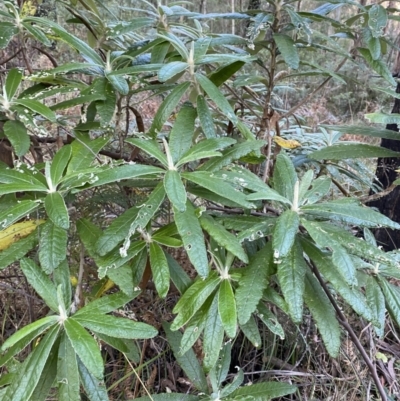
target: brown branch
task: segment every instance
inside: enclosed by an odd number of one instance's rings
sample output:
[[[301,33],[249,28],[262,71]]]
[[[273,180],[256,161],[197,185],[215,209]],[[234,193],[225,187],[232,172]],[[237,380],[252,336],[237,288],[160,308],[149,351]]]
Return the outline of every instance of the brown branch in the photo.
[[[0,65],[2,65],[6,63],[16,57],[22,50],[22,48],[19,48],[17,51],[10,56],[7,57],[1,60],[0,61]]]
[[[394,184],[393,184],[386,189],[378,193],[373,194],[371,195],[363,196],[359,198],[360,201],[365,204],[379,199],[388,195],[398,186]]]
[[[36,46],[33,46],[31,47],[37,50],[41,53],[48,57],[48,58],[55,68],[58,67],[58,64],[54,57],[48,52],[45,50]]]

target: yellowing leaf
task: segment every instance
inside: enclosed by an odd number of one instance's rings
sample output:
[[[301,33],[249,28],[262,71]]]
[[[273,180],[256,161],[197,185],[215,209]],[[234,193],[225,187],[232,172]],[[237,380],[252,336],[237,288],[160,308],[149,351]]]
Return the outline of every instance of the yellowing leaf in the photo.
[[[45,220],[30,220],[23,222],[14,224],[6,229],[1,231],[0,232],[0,251],[7,249],[11,245],[16,242],[20,239],[25,237],[32,233],[38,225],[44,224]]]
[[[276,143],[281,147],[287,149],[293,149],[301,146],[301,145],[298,141],[294,140],[287,140],[278,136],[276,136],[273,138],[275,142]]]
[[[32,0],[29,0],[25,2],[24,3],[21,10],[20,15],[23,18],[30,16],[34,16],[36,12],[37,8],[37,7]]]

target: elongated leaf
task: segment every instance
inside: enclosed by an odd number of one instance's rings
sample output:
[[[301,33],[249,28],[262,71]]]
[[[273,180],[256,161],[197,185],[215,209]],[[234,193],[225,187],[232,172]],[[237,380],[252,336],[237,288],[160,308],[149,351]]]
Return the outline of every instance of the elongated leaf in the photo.
[[[4,401],[24,401],[29,400],[39,382],[42,372],[50,355],[50,353],[58,335],[60,327],[57,323],[43,338],[38,345],[19,370],[11,385],[7,388],[7,392],[2,399]]]
[[[237,322],[236,303],[231,285],[228,279],[224,279],[221,283],[219,290],[218,301],[218,309],[221,321],[224,329],[226,333],[230,338],[234,338],[236,334]]]
[[[400,224],[397,223],[391,220],[387,217],[366,207],[351,203],[344,203],[332,201],[314,205],[306,205],[301,207],[301,211],[305,214],[325,219],[327,219],[364,227],[372,227],[383,226],[395,229],[400,229]]]
[[[21,239],[29,235],[36,230],[37,226],[44,223],[44,220],[27,220],[27,221],[16,223],[9,227],[4,230],[0,230],[0,251],[6,250]]]
[[[332,261],[348,284],[351,285],[357,285],[356,270],[352,259],[346,251],[345,248],[340,245],[335,245],[331,245],[333,250],[332,257]]]
[[[277,201],[286,204],[291,205],[291,201],[288,199],[282,196],[277,192],[271,188],[267,188],[269,189],[263,189],[265,190],[259,192],[253,193],[247,196],[248,201],[249,200],[268,200]]]
[[[174,209],[174,214],[175,222],[189,258],[199,275],[204,278],[207,277],[209,270],[207,253],[205,245],[203,233],[197,216],[194,208],[188,200],[186,206],[186,211],[182,212],[178,210]]]
[[[64,172],[67,166],[69,161],[72,154],[72,149],[71,145],[66,145],[61,148],[55,155],[51,164],[50,171],[51,182],[52,182],[54,186],[57,186],[60,182],[64,174]]]
[[[396,323],[399,328],[400,325],[400,292],[398,288],[392,284],[388,282],[385,278],[379,278],[379,283],[383,293],[385,300],[386,306],[391,316]]]
[[[189,103],[185,103],[182,107],[178,113],[176,120],[171,131],[169,135],[169,145],[170,151],[174,164],[179,161],[182,156],[189,150],[192,144],[195,127],[195,120],[197,116],[196,109]]]
[[[164,187],[168,197],[174,207],[181,212],[185,212],[186,208],[186,199],[187,201],[186,189],[182,181],[179,173],[175,170],[168,170],[164,177]]]
[[[147,153],[151,156],[155,158],[160,162],[166,167],[168,166],[168,162],[166,156],[160,149],[157,142],[155,140],[143,139],[130,138],[125,141],[127,142],[135,146],[136,146]]]
[[[59,192],[52,192],[47,195],[44,202],[46,211],[50,219],[54,224],[56,226],[62,229],[68,230],[69,226],[69,216],[68,211],[63,198]]]
[[[122,307],[131,300],[135,297],[140,294],[140,291],[135,291],[135,295],[132,297],[120,292],[105,296],[90,302],[82,308],[77,311],[73,316],[76,318],[81,315],[84,314],[94,315],[97,314],[99,315],[109,313],[117,309]]]
[[[237,160],[244,156],[245,156],[254,151],[258,151],[261,147],[265,145],[265,142],[260,140],[249,140],[235,145],[223,151],[223,156],[219,158],[214,158],[209,160],[200,167],[199,170],[204,170],[212,172],[219,171],[223,167],[229,165],[232,161]]]
[[[389,130],[366,126],[353,126],[345,125],[341,126],[333,125],[332,126],[328,125],[320,125],[323,127],[330,130],[335,131],[358,135],[368,136],[372,137],[385,138],[389,139],[400,140],[400,135],[397,131],[393,131]]]
[[[58,351],[57,375],[59,401],[77,401],[81,400],[79,392],[80,387],[79,378],[79,374],[75,352],[68,338],[64,332],[63,334],[60,343]]]
[[[185,271],[172,256],[165,252],[165,255],[167,260],[170,273],[171,279],[176,288],[182,294],[189,288],[192,283],[192,281]],[[154,235],[153,238],[154,240]]]
[[[216,273],[211,272],[206,280],[199,279],[195,281],[183,295],[173,309],[173,313],[178,313],[178,315],[171,326],[171,330],[177,330],[189,321],[193,316],[202,306],[210,295],[214,292],[220,281],[220,279]]]
[[[254,205],[246,200],[246,196],[241,192],[235,189],[229,184],[223,180],[216,177],[211,173],[204,171],[196,171],[188,173],[181,173],[181,176],[192,182],[213,192],[222,197],[229,199],[233,199],[237,203],[248,209],[254,208]]]
[[[382,337],[384,335],[385,323],[385,314],[386,310],[385,301],[385,297],[379,285],[379,281],[374,277],[368,275],[366,285],[366,294],[367,302],[372,311],[375,316],[375,320],[379,323],[380,326],[376,325],[373,326],[378,337]]]
[[[278,259],[287,255],[290,251],[294,243],[296,235],[298,231],[299,227],[299,216],[297,212],[292,210],[287,210],[278,217],[272,236],[272,242],[274,254],[274,257]]]
[[[79,357],[84,365],[95,378],[101,380],[103,376],[104,365],[99,348],[96,342],[93,338],[78,322],[71,318],[69,318],[64,321],[64,326],[66,334],[75,352]]]
[[[273,179],[273,187],[279,194],[288,199],[291,200],[293,199],[294,189],[295,184],[298,179],[297,175],[292,162],[289,157],[281,153],[277,156],[276,163],[274,170]]]
[[[221,224],[216,221],[210,216],[206,214],[202,214],[200,218],[200,223],[203,229],[208,232],[211,237],[220,245],[230,252],[245,263],[248,263],[248,258],[240,243],[235,236],[226,230]]]
[[[326,159],[337,160],[359,158],[386,157],[400,157],[400,152],[395,151],[377,146],[370,145],[366,144],[338,144],[311,153],[308,157],[318,160]]]
[[[259,348],[262,342],[262,341],[257,324],[253,316],[252,315],[245,324],[240,324],[240,328],[248,340],[252,343],[254,347]]]
[[[181,333],[171,330],[170,326],[167,322],[163,322],[163,327],[168,340],[168,343],[170,346],[179,365],[184,371],[189,379],[198,390],[204,392],[208,392],[208,386],[206,378],[193,350],[189,350],[181,356],[180,351],[180,345],[182,337]]]
[[[213,392],[218,392],[218,390],[226,379],[228,374],[231,362],[231,353],[232,349],[231,342],[226,342],[220,351],[219,356],[219,363],[215,365],[215,367],[211,370],[209,375],[212,386]]]
[[[311,183],[311,188],[306,191],[303,197],[303,204],[312,204],[317,202],[321,199],[326,195],[327,195],[330,189],[331,185],[331,179],[328,177],[320,177],[315,180]]]
[[[143,339],[152,338],[157,334],[157,330],[147,324],[113,316],[107,315],[103,315],[96,313],[91,313],[86,311],[70,318],[92,331],[107,335],[111,337],[133,339]]]
[[[106,387],[103,381],[99,381],[96,377],[95,378],[82,362],[78,357],[77,357],[79,374],[84,388],[87,395],[90,401],[108,401],[109,399],[107,393]]]
[[[4,133],[9,140],[14,149],[16,155],[21,156],[25,155],[29,151],[30,145],[30,138],[28,134],[25,126],[22,122],[15,120],[9,120],[5,122],[3,127]]]
[[[165,82],[172,78],[183,71],[189,67],[188,63],[179,61],[168,62],[165,66],[162,67],[158,73],[158,75],[160,82]]]
[[[291,385],[286,383],[274,382],[267,382],[265,383],[259,383],[241,387],[231,394],[231,398],[235,400],[246,399],[246,397],[251,397],[251,400],[258,401],[268,401],[272,399],[295,393],[297,389],[296,385]]]
[[[16,261],[21,259],[28,252],[34,247],[37,241],[37,235],[34,233],[24,238],[19,240],[10,245],[7,249],[2,251],[0,254],[0,270],[4,269],[12,263]]]
[[[23,272],[29,283],[52,310],[57,313],[59,312],[58,307],[57,292],[55,287],[48,277],[32,260],[27,258],[23,258],[20,263],[20,267]]]
[[[18,29],[15,25],[14,23],[13,23],[2,21],[0,28],[0,49],[6,48],[12,37],[18,33]]]
[[[49,221],[43,225],[39,242],[39,260],[42,268],[47,274],[51,274],[54,269],[58,267],[61,262],[65,260],[68,236],[66,230],[57,226]]]
[[[277,277],[285,299],[288,305],[290,316],[295,323],[299,323],[302,319],[303,311],[303,306],[304,280],[307,267],[304,260],[302,247],[298,241],[296,241],[288,253],[287,256],[282,258],[277,265]]]
[[[8,208],[0,213],[0,225],[1,229],[6,229],[14,223],[19,220],[23,217],[30,214],[37,209],[40,205],[38,202],[29,200],[22,200],[17,202],[18,203]]]
[[[242,275],[235,293],[235,297],[237,306],[237,312],[239,323],[244,324],[249,320],[251,315],[255,310],[263,294],[264,289],[267,287],[267,277],[272,274],[273,270],[272,259],[272,251],[271,242],[270,242],[265,246],[251,258],[249,265],[243,269]]]
[[[48,107],[39,101],[27,99],[14,99],[12,104],[18,104],[16,105],[22,106],[30,110],[35,113],[39,114],[51,122],[55,123],[56,121],[56,116],[54,112]]]
[[[341,332],[335,311],[327,296],[319,283],[313,275],[309,272],[306,273],[305,283],[304,300],[311,313],[321,335],[328,353],[334,358],[338,355],[341,343],[340,336]]]
[[[271,332],[278,336],[283,340],[285,337],[285,333],[276,316],[265,306],[263,302],[259,302],[257,306],[257,316],[266,326]]]
[[[157,243],[151,242],[149,248],[149,255],[151,268],[153,275],[153,279],[157,292],[161,298],[165,298],[168,293],[170,284],[170,277],[169,266],[167,260],[161,247]]]
[[[6,97],[9,101],[14,97],[21,82],[23,75],[23,70],[16,68],[12,68],[8,73],[6,79],[4,88]]]
[[[163,126],[175,108],[178,104],[184,94],[190,86],[190,82],[185,82],[176,86],[172,92],[165,98],[154,117],[153,122],[151,126],[149,131],[149,135],[154,138],[156,137],[158,132],[160,132]]]
[[[135,399],[138,401],[200,401],[199,397],[195,395],[191,395],[179,393],[162,393],[160,394],[153,394],[150,399],[150,397],[141,397]]]
[[[220,350],[222,346],[224,335],[224,326],[221,320],[220,313],[218,309],[219,302],[218,301],[219,296],[215,296],[208,311],[203,336],[203,349],[204,351],[203,368],[207,373],[214,367],[218,360]],[[228,326],[232,326],[232,316],[230,316],[229,322]],[[228,327],[228,329],[233,331],[233,327]]]
[[[213,138],[217,137],[212,116],[207,103],[203,95],[198,95],[196,102],[197,104],[197,111],[201,126],[203,130],[204,135],[208,138]]]
[[[384,35],[384,29],[388,22],[388,16],[386,8],[385,8],[379,4],[373,4],[371,8],[369,9],[368,14],[368,25],[371,30],[372,34],[374,38],[378,38]]]
[[[289,67],[294,69],[298,69],[299,65],[299,57],[295,43],[292,38],[284,34],[273,33],[273,38],[284,60]]]

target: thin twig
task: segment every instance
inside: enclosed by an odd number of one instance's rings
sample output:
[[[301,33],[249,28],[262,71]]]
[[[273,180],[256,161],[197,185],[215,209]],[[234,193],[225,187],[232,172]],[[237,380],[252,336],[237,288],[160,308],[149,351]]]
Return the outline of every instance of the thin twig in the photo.
[[[74,296],[74,300],[71,306],[71,312],[72,314],[76,312],[79,308],[81,304],[82,300],[81,298],[82,292],[82,282],[84,271],[85,264],[84,261],[85,250],[83,244],[81,244],[80,259],[79,269],[78,276],[78,280]]]
[[[386,189],[378,193],[376,193],[372,195],[367,195],[359,198],[360,201],[365,204],[379,199],[386,196],[394,190],[397,186],[398,185],[393,184]]]

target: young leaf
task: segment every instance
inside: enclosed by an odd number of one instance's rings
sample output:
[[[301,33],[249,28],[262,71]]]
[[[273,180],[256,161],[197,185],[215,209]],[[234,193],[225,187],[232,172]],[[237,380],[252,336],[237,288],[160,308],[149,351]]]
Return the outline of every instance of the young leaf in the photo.
[[[289,157],[281,153],[277,156],[276,163],[274,170],[273,179],[273,187],[279,194],[288,199],[293,199],[294,189],[295,184],[298,179],[297,175],[292,162]]]
[[[224,329],[229,338],[234,338],[236,334],[237,324],[236,302],[235,301],[234,295],[229,279],[224,279],[226,280],[222,280],[219,290],[218,301],[218,309],[221,321]]]
[[[11,101],[14,96],[15,95],[22,80],[23,74],[23,70],[18,68],[12,68],[8,73],[6,79],[4,88],[5,94],[9,102],[10,101]]]
[[[42,268],[47,274],[51,274],[54,269],[58,267],[61,262],[65,260],[68,236],[66,230],[57,226],[49,220],[43,225],[39,242],[39,260]]]
[[[295,43],[292,38],[284,34],[273,33],[273,38],[285,62],[289,67],[294,69],[298,69],[299,65],[299,55]]]
[[[151,268],[153,276],[153,279],[157,292],[161,298],[165,298],[168,293],[170,284],[170,277],[169,266],[166,258],[162,249],[157,243],[151,242],[149,246],[149,255]]]
[[[315,321],[329,355],[334,358],[338,355],[341,343],[340,336],[341,335],[340,328],[335,311],[327,296],[319,283],[311,273],[312,272],[307,271],[305,281],[304,300]]]
[[[235,236],[228,231],[220,224],[207,214],[203,213],[200,218],[200,223],[203,229],[220,245],[230,252],[239,259],[246,263],[248,262],[248,258],[240,243]]]
[[[4,123],[3,130],[5,135],[10,142],[17,156],[23,156],[29,151],[30,145],[30,138],[27,132],[25,125],[21,122],[17,120],[9,120]]]
[[[27,258],[23,258],[20,262],[20,267],[29,283],[50,308],[52,310],[57,313],[59,312],[58,307],[57,292],[55,287],[48,277],[32,260]]]
[[[45,205],[46,212],[52,222],[59,228],[67,230],[69,229],[69,216],[68,211],[63,198],[59,192],[51,192],[53,193],[48,193],[45,199],[44,205]]]
[[[304,279],[307,268],[303,255],[303,250],[299,242],[300,241],[295,241],[287,256],[283,257],[280,261],[276,261],[277,265],[277,277],[285,299],[288,305],[290,316],[295,323],[301,322],[303,315],[303,305]]]
[[[290,210],[286,210],[279,216],[276,222],[272,236],[272,244],[275,258],[279,258],[284,257],[289,253],[294,243],[296,235],[298,231],[300,222],[299,215],[296,211]]]
[[[63,301],[67,308],[68,309],[71,303],[72,296],[71,285],[71,279],[69,266],[67,260],[64,260],[53,272],[53,280],[56,288],[61,286],[63,297]]]
[[[189,349],[187,352],[182,355],[180,353],[180,345],[182,337],[181,333],[173,331],[170,326],[167,322],[163,322],[163,327],[165,332],[170,346],[179,365],[184,371],[189,379],[198,390],[204,392],[208,393],[208,386],[206,378],[193,350]],[[161,400],[167,400],[167,398],[162,397]]]
[[[77,401],[81,400],[79,390],[80,390],[79,375],[75,351],[74,350],[66,334],[62,334],[58,351],[57,376],[59,401]]]
[[[204,241],[204,238],[199,221],[194,208],[188,200],[186,206],[186,211],[182,212],[176,209],[174,209],[175,222],[189,258],[199,275],[203,278],[207,277],[209,271],[207,253]]]
[[[204,353],[203,368],[207,373],[214,367],[218,360],[219,352],[222,346],[224,335],[224,327],[220,317],[220,314],[218,308],[218,297],[215,296],[208,311],[203,334],[203,349]],[[233,331],[232,322],[231,323],[232,316],[229,316],[228,330]]]
[[[96,342],[93,338],[78,322],[71,318],[69,318],[64,321],[64,326],[66,334],[76,354],[78,355],[82,362],[89,371],[96,379],[101,380],[103,377],[104,363],[98,346]]]
[[[174,164],[190,149],[192,144],[195,127],[195,120],[197,116],[196,109],[189,103],[185,103],[179,111],[175,122],[171,131],[169,135],[169,146],[172,158]]]
[[[187,201],[186,189],[182,181],[179,173],[175,170],[168,170],[164,177],[164,187],[168,197],[171,202],[175,208],[181,212],[185,212],[186,208],[186,199]]]
[[[61,148],[55,155],[51,164],[50,171],[51,181],[55,187],[60,183],[72,154],[72,149],[71,145],[66,145]]]

